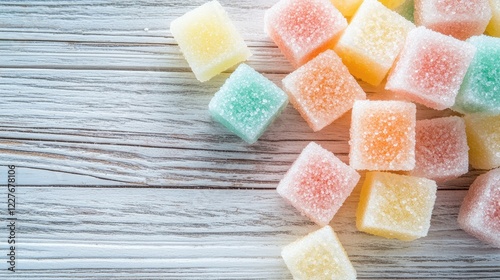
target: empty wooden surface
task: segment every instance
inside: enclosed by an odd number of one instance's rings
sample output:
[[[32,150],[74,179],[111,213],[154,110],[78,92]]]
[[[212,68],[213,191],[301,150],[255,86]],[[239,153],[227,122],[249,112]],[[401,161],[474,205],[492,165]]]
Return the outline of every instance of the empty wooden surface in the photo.
[[[0,167],[2,209],[6,209],[6,165],[16,164],[18,221],[17,236],[18,272],[10,273],[2,256],[0,279],[291,279],[279,255],[280,247],[318,228],[281,200],[273,189],[308,141],[316,141],[347,162],[349,133],[349,113],[319,133],[314,133],[290,105],[255,145],[248,145],[210,119],[207,108],[209,100],[229,75],[230,70],[205,83],[199,83],[189,69],[168,29],[170,21],[206,1],[105,1],[93,0],[71,1],[0,1]],[[361,279],[416,278],[500,279],[500,251],[478,241],[459,230],[456,221],[459,206],[469,185],[481,171],[471,171],[465,176],[440,185],[429,236],[410,243],[379,238],[355,231],[354,214],[358,199],[359,186],[331,223],[337,232]],[[293,69],[263,32],[263,14],[275,1],[253,0],[221,1],[254,54],[247,63],[279,85],[283,77]],[[372,99],[394,98],[380,87],[362,85]],[[418,119],[453,114],[449,111],[438,112],[419,106]],[[7,248],[6,240],[0,239],[1,257]],[[0,230],[2,236],[6,234],[3,223]]]

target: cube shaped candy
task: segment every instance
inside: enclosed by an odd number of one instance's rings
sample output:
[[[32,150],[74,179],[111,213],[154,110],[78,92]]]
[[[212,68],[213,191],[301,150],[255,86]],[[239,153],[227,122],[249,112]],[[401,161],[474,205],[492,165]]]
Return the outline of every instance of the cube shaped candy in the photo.
[[[170,27],[170,31],[177,42],[184,56],[195,75],[198,80],[203,82],[208,80],[225,70],[249,58],[251,54],[248,48],[223,8],[218,2],[214,0],[203,5],[187,13],[171,22]]]
[[[267,33],[294,67],[298,67],[315,57],[316,55],[333,46],[339,35],[347,27],[347,21],[339,11],[331,4],[329,0],[281,0],[269,9],[265,14],[265,28]]]
[[[385,77],[403,46],[407,33],[414,28],[413,24],[395,12],[389,9],[376,0],[365,0],[361,5],[335,47],[335,50],[349,70],[354,76],[372,85],[378,85]]]
[[[458,39],[464,40],[474,35],[479,35],[484,32],[492,15],[491,7],[488,0],[415,0],[415,23],[426,27],[446,35],[450,35]]]
[[[476,114],[472,115],[467,115],[464,117],[466,125],[466,130],[469,148],[469,156],[470,164],[477,169],[492,169],[500,166],[500,115],[494,116],[490,116]]]
[[[492,11],[492,17],[486,29],[486,33],[491,36],[500,37],[500,0],[489,0]]]
[[[346,17],[350,17],[353,16],[363,1],[364,0],[330,0],[333,5]]]
[[[415,151],[416,163],[415,167],[410,173],[412,176],[423,177],[441,182],[458,177],[468,172],[469,164],[467,138],[465,130],[465,123],[463,119],[455,116],[448,117],[416,121],[416,146]]]
[[[380,172],[368,172],[360,194],[360,200],[356,215],[356,222],[357,228],[361,231],[387,238],[394,238],[406,241],[410,241],[427,235],[429,229],[432,212],[436,198],[437,186],[435,182],[431,180],[423,178]]]
[[[481,36],[474,36],[467,40],[469,42],[477,48],[476,53],[468,70],[456,99],[456,102],[452,109],[462,113],[477,113],[500,114],[500,38],[491,37],[483,35]]]
[[[419,27],[409,32],[407,39],[396,63],[387,80],[386,89],[393,91],[411,100],[422,104],[434,109],[441,110],[451,107],[455,102],[456,97],[468,68],[474,56],[476,48],[470,44],[428,29],[424,27]]]
[[[415,138],[416,108],[415,104],[401,101],[356,101],[353,108],[350,132],[350,166],[358,170],[412,170],[415,165]]]
[[[286,106],[288,102],[288,97],[280,88],[263,76],[245,64],[241,64],[227,80],[221,88],[214,96],[210,102],[209,107],[210,112],[214,119],[221,123],[231,131],[249,143],[254,143],[262,135],[265,130],[282,111]]]
[[[380,2],[390,9],[393,10],[394,10],[401,6],[406,0],[380,0]]]
[[[283,80],[283,85],[285,90],[288,94],[291,102],[300,113],[314,131],[320,130],[331,123],[352,108],[355,100],[361,100],[366,98],[366,94],[349,72],[338,56],[332,50],[328,50],[318,56],[287,76]]]
[[[400,6],[394,9],[392,9],[398,13],[408,20],[412,22],[414,22],[414,0],[405,0]]]
[[[356,272],[351,263],[345,251],[332,228],[330,226],[326,226],[284,247],[281,254],[294,279],[335,279],[352,280],[356,279]]]
[[[479,239],[500,249],[500,169],[495,169],[479,176],[470,187],[461,206],[458,218],[458,223],[463,230]]]
[[[324,149],[316,143],[312,142],[305,148],[281,181],[277,187],[277,191],[281,196],[314,222],[320,225],[327,225],[352,191],[360,179],[360,175],[353,169],[344,163],[330,152]]]

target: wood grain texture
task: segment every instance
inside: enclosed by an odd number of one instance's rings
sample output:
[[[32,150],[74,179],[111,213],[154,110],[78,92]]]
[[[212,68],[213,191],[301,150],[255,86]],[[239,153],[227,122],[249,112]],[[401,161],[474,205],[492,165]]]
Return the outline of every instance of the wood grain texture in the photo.
[[[273,189],[303,148],[311,141],[316,141],[347,163],[350,113],[320,132],[314,133],[290,105],[255,145],[248,145],[212,120],[207,109],[209,101],[233,69],[229,70],[206,83],[199,83],[189,69],[168,29],[170,21],[206,1],[154,0],[11,1],[0,0],[0,180],[4,181],[8,163],[17,165],[19,190],[19,248],[21,273],[15,275],[21,279],[282,279],[291,278],[279,256],[280,247],[317,228],[280,200]],[[405,278],[493,279],[500,277],[500,252],[468,236],[456,226],[456,217],[459,205],[469,185],[482,171],[471,170],[468,174],[441,185],[429,237],[409,243],[391,241],[357,232],[354,226],[354,212],[357,202],[357,190],[332,222],[362,279]],[[263,32],[263,14],[275,1],[223,0],[223,4],[254,54],[248,63],[280,86],[282,77],[294,70]],[[398,98],[380,88],[361,83],[371,99]],[[450,115],[451,111],[437,112],[418,105],[418,119]],[[13,276],[1,269],[0,279]]]

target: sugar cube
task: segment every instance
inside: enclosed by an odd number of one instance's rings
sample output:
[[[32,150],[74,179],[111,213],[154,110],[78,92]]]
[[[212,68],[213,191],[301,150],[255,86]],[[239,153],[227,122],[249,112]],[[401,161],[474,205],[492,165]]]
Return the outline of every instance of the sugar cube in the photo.
[[[177,42],[184,56],[195,75],[198,80],[202,82],[206,81],[217,75],[223,71],[239,63],[248,59],[251,55],[250,51],[227,14],[219,2],[215,0],[204,4],[188,12],[182,16],[172,21],[170,25],[170,31]]]
[[[376,0],[365,0],[361,5],[336,45],[334,49],[354,76],[372,85],[378,85],[385,77],[392,66],[398,54],[402,48],[408,32],[415,27],[412,23],[408,21],[400,15],[386,7]]]
[[[350,166],[358,170],[412,170],[415,165],[415,140],[416,108],[415,104],[401,101],[356,101],[353,108],[350,132],[350,152],[349,156],[350,162]]]
[[[277,187],[277,192],[288,202],[313,221],[322,226],[327,225],[352,191],[361,177],[355,170],[344,163],[333,154],[312,141],[303,150],[286,174]]]
[[[288,103],[288,98],[286,94],[272,82],[250,67],[245,64],[241,64],[231,75],[209,103],[209,110],[214,119],[222,124],[231,131],[249,143],[255,143],[265,130],[282,111]]]
[[[415,0],[415,23],[446,35],[450,35],[460,40],[464,40],[474,35],[479,35],[484,32],[492,15],[489,0]]]
[[[331,0],[331,2],[345,17],[349,17],[353,16],[363,1],[364,0]]]
[[[331,123],[352,108],[355,100],[361,100],[366,98],[366,94],[349,72],[345,65],[343,65],[341,59],[331,50],[327,50],[316,57],[287,76],[283,80],[283,86],[289,97],[291,102],[314,131],[318,131]]]
[[[341,32],[347,27],[347,21],[339,11],[331,4],[329,0],[281,0],[269,9],[265,14],[265,28],[268,35],[277,45],[286,58],[297,68],[313,58],[318,54],[333,46]]]
[[[300,280],[311,279],[335,279],[352,280],[356,279],[356,272],[349,259],[343,247],[335,233],[330,226],[325,226],[320,229],[315,231],[300,239],[284,247],[281,253],[281,255],[284,260],[294,279]]]
[[[406,241],[410,241],[427,235],[429,229],[432,212],[436,198],[437,186],[434,181],[424,178],[394,174],[383,172],[367,172],[365,181],[360,194],[360,200],[356,215],[356,223],[358,230],[387,238],[394,238]]]
[[[410,31],[401,53],[387,80],[386,89],[397,93],[412,101],[417,102],[437,110],[442,110],[451,107],[455,102],[456,97],[468,68],[474,56],[476,49],[473,45],[428,29],[424,27],[419,27]]]
[[[463,230],[479,239],[500,249],[500,169],[495,169],[477,177],[469,189],[460,208],[458,219],[458,223]]]
[[[468,70],[456,99],[456,102],[452,109],[462,113],[472,113],[476,112],[481,113],[496,114],[500,114],[500,38],[491,37],[483,35],[481,36],[474,36],[467,40],[469,42],[477,48],[476,53]]]
[[[492,17],[486,29],[486,33],[491,36],[500,37],[500,0],[489,0],[492,11]]]
[[[415,153],[416,163],[415,167],[410,173],[412,176],[423,177],[441,182],[458,177],[468,172],[469,165],[467,137],[465,130],[465,123],[462,118],[455,116],[423,120],[416,121],[416,144]]]
[[[500,166],[500,115],[494,116],[476,114],[471,115],[465,115],[464,117],[466,125],[466,130],[469,148],[469,160],[473,168],[480,169],[492,169]]]

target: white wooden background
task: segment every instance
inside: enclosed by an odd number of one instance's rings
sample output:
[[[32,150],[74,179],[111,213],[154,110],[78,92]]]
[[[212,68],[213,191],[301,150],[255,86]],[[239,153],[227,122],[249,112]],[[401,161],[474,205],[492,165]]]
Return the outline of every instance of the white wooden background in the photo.
[[[204,84],[199,83],[190,71],[168,29],[170,21],[206,1],[154,0],[9,1],[0,0],[0,163],[2,224],[0,228],[1,264],[0,279],[291,279],[279,255],[280,247],[318,228],[278,197],[275,186],[308,141],[316,141],[347,162],[349,114],[319,133],[314,133],[290,105],[255,145],[248,145],[211,120],[207,108],[210,99],[227,77],[230,71]],[[456,222],[459,206],[469,185],[481,171],[472,171],[463,177],[440,185],[429,236],[410,243],[384,239],[355,231],[354,214],[358,199],[359,186],[341,209],[332,222],[361,279],[429,279],[433,278],[480,279],[500,279],[500,251],[480,242],[461,231]],[[263,14],[276,1],[254,0],[223,0],[223,4],[254,54],[248,63],[278,84],[293,69],[263,32]],[[18,218],[17,239],[18,271],[15,275],[6,271],[6,177],[8,164],[16,164],[18,184],[17,197]],[[371,98],[382,99],[391,97],[381,89],[363,85]],[[419,107],[418,118],[449,115],[451,111],[437,112]]]

